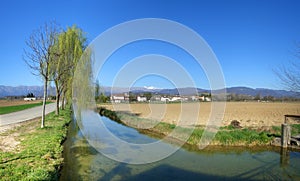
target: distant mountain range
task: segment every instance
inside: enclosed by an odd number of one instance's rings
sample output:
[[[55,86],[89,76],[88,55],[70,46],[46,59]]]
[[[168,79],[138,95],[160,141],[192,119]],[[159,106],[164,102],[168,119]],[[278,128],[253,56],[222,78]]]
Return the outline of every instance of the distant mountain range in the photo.
[[[0,85],[0,98],[10,96],[25,96],[29,93],[33,93],[36,97],[42,97],[43,95],[43,90],[44,90],[43,86],[18,86],[14,87],[12,86],[8,86]],[[55,95],[55,88],[53,87],[49,87],[48,90],[48,95]]]
[[[118,94],[128,92],[130,91],[134,93],[140,93],[149,92],[153,93],[162,94],[175,95],[180,93],[180,95],[191,95],[195,93],[195,88],[189,88],[167,89],[160,89],[152,87],[133,87],[129,89],[121,87],[101,87],[101,91],[107,95],[114,94]],[[293,91],[279,90],[260,88],[255,89],[247,87],[231,87],[226,89],[227,94],[237,94],[253,96],[260,95],[261,97],[266,96],[272,96],[277,98],[284,97],[293,97],[300,98],[300,93],[294,92]],[[29,93],[33,93],[34,95],[39,97],[43,95],[43,86],[18,86],[16,87],[0,85],[0,97],[13,96],[25,96]],[[55,95],[55,88],[51,86],[48,90],[48,95]],[[204,89],[196,88],[197,93],[208,93],[211,91]]]
[[[291,97],[300,98],[300,93],[294,92],[293,91],[279,90],[260,88],[252,89],[254,88],[244,87],[228,87],[230,88],[226,88],[226,93],[229,94],[233,94],[246,95],[253,96],[260,95],[261,97],[268,96],[272,96],[276,98],[285,97]],[[176,94],[185,95],[193,95],[196,91],[201,94],[202,93],[210,93],[210,90],[198,88],[191,88],[187,87],[187,88],[162,89],[152,88],[150,89],[146,87],[134,87],[129,90],[134,93],[139,93],[148,92],[161,94],[178,95]],[[113,88],[109,87],[103,87],[102,90],[103,92],[103,89],[106,95],[113,94],[128,92],[128,88],[114,87]],[[215,92],[222,92],[225,90],[217,90]]]

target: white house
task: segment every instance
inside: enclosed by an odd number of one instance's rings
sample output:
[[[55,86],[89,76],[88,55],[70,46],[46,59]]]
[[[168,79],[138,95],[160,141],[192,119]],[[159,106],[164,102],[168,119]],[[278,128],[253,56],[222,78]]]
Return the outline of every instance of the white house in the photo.
[[[137,97],[137,101],[140,102],[146,102],[147,100],[147,98],[146,97],[138,96]]]
[[[172,97],[170,101],[181,101],[183,99],[181,97],[177,96],[173,97]]]
[[[210,97],[200,96],[199,99],[200,100],[202,101],[211,102],[211,98]]]
[[[161,97],[161,101],[164,102],[169,102],[171,100],[167,97]]]
[[[150,100],[155,102],[160,101],[161,101],[161,96],[159,95],[153,95]]]
[[[181,97],[181,101],[189,101],[189,97]]]
[[[197,96],[191,96],[191,100],[194,101],[198,101],[199,99],[199,97]]]
[[[35,101],[37,99],[34,97],[26,97],[25,96],[24,101]]]
[[[111,101],[111,102],[118,103],[124,102],[125,100],[125,96],[121,95],[113,95],[110,97]]]
[[[205,97],[205,101],[210,102],[211,102],[211,98],[207,97]]]
[[[205,101],[205,96],[201,96],[200,95],[199,100],[204,101]]]

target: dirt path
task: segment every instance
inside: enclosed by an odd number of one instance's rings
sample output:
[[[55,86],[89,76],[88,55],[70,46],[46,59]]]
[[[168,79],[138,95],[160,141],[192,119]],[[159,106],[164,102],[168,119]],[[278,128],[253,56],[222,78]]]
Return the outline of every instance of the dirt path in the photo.
[[[24,127],[24,126],[29,130],[25,130],[28,131],[32,128],[33,130],[33,127],[29,125],[33,125],[40,124],[37,122],[39,122],[41,115],[42,110],[42,106],[37,106],[39,107],[36,107],[8,114],[0,115],[0,151],[5,151],[3,152],[12,151],[17,151],[19,147],[20,142],[18,138],[21,132],[17,131],[13,131],[14,129],[18,129],[18,127]],[[54,103],[52,104],[47,104],[46,107],[46,114],[47,114],[54,111],[55,109],[55,105]]]
[[[4,152],[17,151],[18,151],[20,142],[20,136],[21,132],[29,132],[35,129],[36,129],[37,125],[39,124],[40,118],[36,118],[31,120],[19,123],[11,124],[3,126],[0,127],[0,151]]]
[[[30,130],[35,128],[37,124],[39,124],[40,119],[42,111],[42,106],[37,106],[39,107],[36,107],[8,114],[0,115],[0,151],[5,151],[3,152],[12,151],[17,151],[20,143],[19,139],[20,133],[20,131],[14,129],[19,129],[21,126],[26,128],[26,131],[30,131]],[[46,105],[46,114],[47,114],[54,111],[56,107],[55,103],[51,103]],[[17,105],[21,103],[13,102],[8,102],[9,105],[14,104],[12,105]]]

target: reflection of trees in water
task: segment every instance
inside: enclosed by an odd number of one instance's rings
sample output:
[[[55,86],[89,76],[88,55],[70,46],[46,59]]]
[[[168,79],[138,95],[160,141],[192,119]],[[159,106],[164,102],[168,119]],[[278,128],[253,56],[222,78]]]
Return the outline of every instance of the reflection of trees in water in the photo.
[[[88,168],[87,165],[92,165],[93,157],[95,154],[96,156],[98,152],[91,147],[89,145],[81,133],[76,121],[72,121],[70,124],[67,139],[64,144],[64,151],[63,155],[64,159],[64,164],[61,172],[61,176],[60,180],[84,180],[82,172],[83,169]]]
[[[278,162],[279,162],[277,158],[275,158],[269,161],[267,161],[261,157],[256,155],[252,155],[252,159],[253,159],[261,163],[262,163],[261,166],[255,168],[247,171],[241,174],[237,175],[236,176],[236,177],[248,180],[255,179],[258,175],[262,175],[264,176],[263,179],[268,180],[280,180],[286,178],[281,175],[283,174],[277,171],[280,171],[275,169],[278,168]],[[280,166],[283,167],[288,167],[289,165],[289,161],[290,157],[289,156],[289,152],[287,149],[281,148],[280,155]],[[287,177],[288,176],[289,176],[288,170],[283,169]]]

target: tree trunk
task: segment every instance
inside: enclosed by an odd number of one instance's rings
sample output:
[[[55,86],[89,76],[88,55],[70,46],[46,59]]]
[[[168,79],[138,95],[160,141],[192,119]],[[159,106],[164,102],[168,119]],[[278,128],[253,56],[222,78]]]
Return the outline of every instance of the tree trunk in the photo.
[[[68,103],[67,90],[64,89],[63,93],[64,97],[63,103],[64,109]]]
[[[56,115],[59,115],[59,104],[60,94],[59,87],[57,81],[55,81],[56,83]]]
[[[56,115],[59,115],[59,106],[60,100],[60,96],[59,94],[56,98]]]
[[[44,93],[43,102],[42,117],[41,124],[41,128],[44,128],[45,124],[45,110],[46,106],[47,92],[47,87],[48,79],[46,78],[44,78]]]
[[[65,108],[65,93],[63,92],[62,97],[61,101],[62,99],[61,109],[64,110]]]

